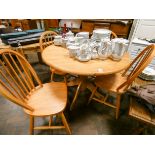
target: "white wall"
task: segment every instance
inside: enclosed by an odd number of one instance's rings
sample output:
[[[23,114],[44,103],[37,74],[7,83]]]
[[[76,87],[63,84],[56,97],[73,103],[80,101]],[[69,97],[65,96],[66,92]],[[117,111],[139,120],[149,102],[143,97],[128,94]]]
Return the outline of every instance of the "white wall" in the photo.
[[[137,19],[139,20],[134,20],[131,30],[130,34],[129,35],[129,39],[138,38],[142,39],[146,39],[150,40],[151,39],[155,39],[155,19],[139,19],[141,20]]]

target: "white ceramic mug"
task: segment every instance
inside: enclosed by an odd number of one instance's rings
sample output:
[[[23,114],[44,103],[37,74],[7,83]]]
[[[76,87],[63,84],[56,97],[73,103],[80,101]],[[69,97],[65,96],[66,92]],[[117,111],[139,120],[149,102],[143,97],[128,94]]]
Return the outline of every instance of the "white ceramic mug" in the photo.
[[[66,45],[68,41],[68,39],[66,38],[62,38],[62,46],[65,47],[66,47]]]
[[[75,43],[77,43],[82,44],[85,39],[84,37],[80,36],[78,37],[77,35],[75,38]]]
[[[69,56],[73,58],[77,56],[78,55],[80,51],[80,47],[72,45],[70,45],[69,47],[68,45],[69,55]]]
[[[59,36],[55,36],[54,39],[54,45],[62,45],[62,36],[58,35]]]

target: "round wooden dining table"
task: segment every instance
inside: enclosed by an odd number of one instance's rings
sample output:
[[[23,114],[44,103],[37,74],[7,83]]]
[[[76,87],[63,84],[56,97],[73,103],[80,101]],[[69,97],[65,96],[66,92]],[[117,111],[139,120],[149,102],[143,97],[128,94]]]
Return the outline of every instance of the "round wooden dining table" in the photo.
[[[124,55],[120,61],[115,61],[109,58],[105,60],[101,60],[97,59],[93,60],[90,60],[86,62],[81,62],[69,56],[69,50],[63,47],[59,46],[51,45],[44,49],[44,50],[42,53],[42,58],[45,63],[55,69],[63,72],[75,75],[78,75],[78,84],[77,90],[74,97],[73,101],[72,101],[70,109],[72,109],[80,90],[82,86],[83,85],[87,86],[87,88],[91,90],[93,89],[91,84],[89,83],[88,85],[88,81],[87,78],[90,76],[101,76],[105,75],[112,74],[119,72],[127,68],[129,65],[131,61],[130,59],[130,55],[127,51]]]
[[[68,49],[58,46],[52,45],[46,48],[45,48],[42,54],[42,58],[45,63],[55,69],[66,73],[74,74],[84,76],[95,76],[111,74],[119,72],[122,70],[123,70],[129,65],[130,61],[130,57],[128,52],[125,53],[121,61],[113,61],[112,59],[100,60],[99,59],[87,61],[88,62],[81,62],[70,57]]]

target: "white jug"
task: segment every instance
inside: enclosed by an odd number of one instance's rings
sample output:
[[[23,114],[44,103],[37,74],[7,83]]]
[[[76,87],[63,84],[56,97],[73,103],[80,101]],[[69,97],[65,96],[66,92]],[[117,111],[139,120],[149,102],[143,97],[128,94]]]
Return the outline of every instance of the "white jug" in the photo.
[[[119,60],[117,61],[121,60],[124,54],[127,50],[128,44],[129,41],[127,39],[119,38],[114,38],[116,39],[112,39],[112,55],[111,56],[113,60]]]
[[[103,60],[107,58],[111,55],[112,51],[112,46],[111,41],[104,40],[101,42],[101,46],[100,46],[98,51],[99,59],[102,59]]]

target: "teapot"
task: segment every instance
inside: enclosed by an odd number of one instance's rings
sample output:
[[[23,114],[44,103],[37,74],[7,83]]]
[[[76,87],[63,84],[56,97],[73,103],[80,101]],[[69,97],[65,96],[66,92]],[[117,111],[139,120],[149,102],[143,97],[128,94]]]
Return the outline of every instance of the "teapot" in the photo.
[[[73,33],[70,31],[66,33],[66,37],[67,39],[72,38],[74,38],[74,33]]]

